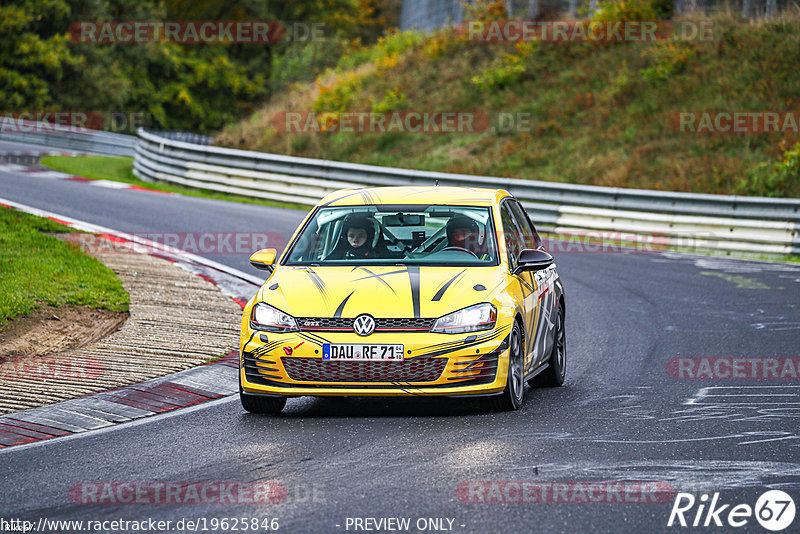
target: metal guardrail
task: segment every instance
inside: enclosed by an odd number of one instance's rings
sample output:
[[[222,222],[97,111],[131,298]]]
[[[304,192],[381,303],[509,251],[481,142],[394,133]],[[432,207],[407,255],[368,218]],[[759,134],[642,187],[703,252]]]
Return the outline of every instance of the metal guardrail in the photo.
[[[461,186],[505,189],[520,199],[537,225],[554,229],[558,233],[571,233],[577,230],[589,230],[601,236],[616,232],[665,236],[675,245],[691,248],[770,254],[800,254],[800,200],[794,199],[713,195],[576,185],[517,179],[454,174],[365,165],[287,156],[186,143],[140,129],[134,161],[134,173],[143,180],[162,180],[187,186],[251,197],[289,202],[312,206],[326,194],[338,189],[370,186],[425,185]]]
[[[213,137],[191,132],[177,131],[160,131],[156,132],[151,132],[163,137],[172,140],[180,141],[193,144],[204,145],[211,145],[215,141]]]
[[[54,148],[114,156],[133,156],[137,140],[135,136],[88,129],[80,129],[47,123],[28,121],[17,121],[13,130],[0,129],[0,141],[6,141],[45,146],[49,148]]]

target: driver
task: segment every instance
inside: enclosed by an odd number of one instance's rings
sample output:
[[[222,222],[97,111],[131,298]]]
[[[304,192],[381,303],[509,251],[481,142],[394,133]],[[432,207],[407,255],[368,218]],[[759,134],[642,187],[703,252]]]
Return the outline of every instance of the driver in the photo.
[[[454,217],[449,220],[446,227],[446,231],[448,242],[448,246],[466,250],[474,254],[479,257],[486,252],[484,244],[480,242],[480,233],[478,224],[469,217],[460,215]]]
[[[356,259],[375,258],[376,253],[372,245],[375,232],[372,222],[373,218],[363,215],[357,214],[350,216],[345,220],[342,237],[339,243],[328,259]]]

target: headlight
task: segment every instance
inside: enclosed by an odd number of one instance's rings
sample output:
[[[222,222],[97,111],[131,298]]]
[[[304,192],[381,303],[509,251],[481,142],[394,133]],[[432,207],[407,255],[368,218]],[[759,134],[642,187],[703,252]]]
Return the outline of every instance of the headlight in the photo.
[[[253,306],[251,314],[250,323],[252,329],[273,332],[286,332],[295,331],[299,329],[295,318],[263,302],[259,302]]]
[[[456,334],[477,331],[494,329],[497,317],[496,307],[488,303],[484,303],[462,309],[439,318],[435,323],[431,331],[441,333]]]

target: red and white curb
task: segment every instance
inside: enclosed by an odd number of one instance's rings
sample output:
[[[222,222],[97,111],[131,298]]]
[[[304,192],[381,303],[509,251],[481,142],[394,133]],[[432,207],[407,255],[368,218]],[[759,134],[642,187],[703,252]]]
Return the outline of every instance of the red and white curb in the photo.
[[[238,392],[238,350],[212,363],[145,382],[0,417],[0,449],[4,448],[101,428],[218,399]],[[52,220],[78,230],[99,234],[114,241],[135,243],[146,247],[152,255],[172,262],[214,284],[243,307],[262,284],[262,279],[205,258],[133,235],[115,231],[101,226],[0,198],[0,205]]]
[[[37,408],[0,416],[0,449],[102,428],[199,404],[238,393],[238,378],[237,373],[239,366],[238,352],[233,352],[227,356],[211,363],[145,382]]]

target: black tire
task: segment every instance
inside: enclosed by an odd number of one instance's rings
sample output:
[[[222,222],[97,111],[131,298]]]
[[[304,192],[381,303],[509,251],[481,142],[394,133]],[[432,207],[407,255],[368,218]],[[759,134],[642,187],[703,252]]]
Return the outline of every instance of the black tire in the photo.
[[[533,387],[558,387],[562,386],[565,380],[566,366],[566,349],[565,316],[563,302],[559,306],[556,318],[556,328],[553,346],[550,357],[548,361],[548,367],[541,373],[529,381],[529,385]]]
[[[491,398],[491,404],[494,409],[500,411],[511,411],[518,410],[522,405],[524,397],[524,375],[523,360],[522,333],[519,324],[515,321],[509,340],[509,346],[508,373],[507,384],[502,394]]]
[[[276,414],[281,412],[288,400],[284,397],[268,397],[264,396],[250,395],[240,391],[240,398],[242,406],[247,412],[258,414]]]

